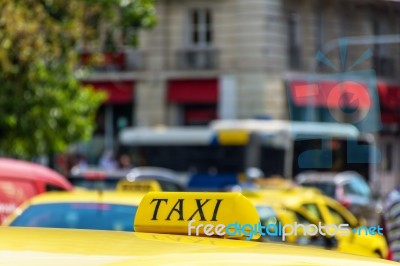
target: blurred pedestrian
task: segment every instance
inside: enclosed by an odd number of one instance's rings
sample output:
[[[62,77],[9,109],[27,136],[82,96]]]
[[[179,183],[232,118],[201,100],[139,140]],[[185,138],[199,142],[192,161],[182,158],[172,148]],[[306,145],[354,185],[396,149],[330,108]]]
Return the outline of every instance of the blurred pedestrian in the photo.
[[[77,167],[81,169],[85,169],[89,167],[86,157],[82,154],[77,154],[76,158],[76,162],[75,167]]]
[[[125,170],[129,170],[133,168],[132,160],[130,156],[127,154],[121,154],[119,157],[118,163],[119,169]]]
[[[387,238],[391,252],[392,252],[392,257],[394,261],[400,262],[400,186],[398,186],[388,194],[386,201],[384,214],[385,222],[385,230],[387,234]]]
[[[102,169],[107,170],[115,170],[118,168],[118,164],[116,160],[112,151],[105,151],[100,159],[100,160],[99,164]]]

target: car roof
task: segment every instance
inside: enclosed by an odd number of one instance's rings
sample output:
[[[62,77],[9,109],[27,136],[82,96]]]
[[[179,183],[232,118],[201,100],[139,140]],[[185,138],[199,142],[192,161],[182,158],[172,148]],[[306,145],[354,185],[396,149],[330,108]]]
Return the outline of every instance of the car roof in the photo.
[[[298,138],[302,136],[306,136],[311,137],[311,136],[329,138],[329,137],[342,138],[358,138],[360,134],[359,130],[352,124],[321,122],[312,122],[308,121],[304,122],[281,120],[268,120],[246,119],[225,119],[223,120],[216,120],[211,123],[211,128],[216,130],[239,129],[243,129],[255,132],[258,132],[266,134],[290,134],[294,138]]]
[[[245,191],[244,195],[250,198],[253,197],[252,201],[260,203],[264,201],[271,205],[282,204],[290,206],[296,206],[300,205],[305,200],[310,199],[314,199],[319,196],[323,196],[320,191],[312,188],[294,187],[293,188],[283,189],[272,189],[252,191]]]
[[[54,171],[49,168],[42,165],[30,162],[13,159],[5,158],[0,158],[0,178],[24,179],[31,180],[40,180],[50,184],[59,186],[67,190],[72,189],[72,185],[68,182],[66,178]]]
[[[341,184],[342,183],[355,178],[359,179],[363,179],[361,175],[358,173],[354,171],[347,171],[343,172],[306,172],[299,174],[296,178],[297,182],[302,183],[312,182],[323,183]]]
[[[110,170],[104,169],[97,167],[76,167],[78,166],[71,168],[71,174],[70,172],[69,178],[74,179],[82,179],[80,178],[89,179],[121,179],[126,177],[131,170]]]
[[[30,202],[31,205],[41,204],[60,203],[78,203],[82,202],[89,203],[103,203],[114,204],[135,205],[135,206],[139,204],[145,194],[146,193],[132,192],[126,192],[104,191],[86,191],[76,190],[78,191],[66,192],[51,192],[39,195],[31,199]]]
[[[220,265],[225,262],[231,265],[255,264],[282,265],[368,265],[396,265],[387,261],[304,247],[248,241],[231,240],[190,236],[162,234],[106,231],[59,229],[37,228],[11,228],[1,227],[0,232],[0,238],[5,241],[0,241],[0,265],[7,265],[52,265],[56,263],[60,265],[158,265],[162,264],[175,265]]]
[[[152,179],[168,181],[175,182],[177,182],[177,173],[170,169],[159,167],[152,167],[145,166],[141,167],[136,167],[132,169],[131,170],[127,175],[127,179],[131,181],[135,180],[144,179],[149,179],[149,177],[153,177]]]
[[[180,184],[177,173],[170,169],[158,167],[141,166],[126,170],[108,170],[100,168],[82,168],[76,167],[72,169],[69,178],[74,179],[82,179],[80,178],[97,180],[110,179],[114,179],[118,180],[123,179],[128,179],[129,181],[140,180],[146,180],[150,179],[163,181],[175,183]]]

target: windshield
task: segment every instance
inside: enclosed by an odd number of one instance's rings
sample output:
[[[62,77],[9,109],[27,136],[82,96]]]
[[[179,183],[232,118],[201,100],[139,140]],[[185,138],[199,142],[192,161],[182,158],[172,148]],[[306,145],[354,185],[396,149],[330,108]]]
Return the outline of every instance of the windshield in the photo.
[[[133,223],[137,208],[137,206],[122,205],[116,204],[90,203],[54,203],[50,204],[43,204],[33,205],[29,207],[11,223],[11,226],[28,227],[70,228],[79,229],[108,230],[129,231],[133,231]]]
[[[88,180],[84,178],[71,178],[70,180],[73,186],[87,189],[92,190],[115,190],[117,185],[119,181],[118,179],[98,180]]]
[[[335,184],[331,183],[323,182],[304,182],[306,183],[302,183],[302,186],[314,188],[316,188],[320,190],[326,195],[330,197],[335,198],[335,191],[336,189]]]
[[[364,180],[357,178],[356,179],[352,179],[347,183],[344,186],[344,191],[346,195],[355,195],[359,196],[368,197],[368,198],[372,197],[370,188]]]
[[[269,225],[271,226],[267,228],[270,233],[267,234],[267,232],[265,228],[264,231],[265,236],[262,236],[261,241],[272,242],[282,242],[282,238],[276,230],[276,226],[281,222],[278,218],[276,213],[273,209],[272,207],[266,206],[256,206],[257,211],[260,218],[261,223],[264,227]]]
[[[332,172],[354,171],[365,177],[369,181],[369,176],[371,148],[371,144],[365,141],[359,140],[351,140],[335,138],[324,138],[320,137],[311,139],[297,140],[294,142],[293,175],[295,176],[304,171],[321,171],[322,168],[324,172]]]

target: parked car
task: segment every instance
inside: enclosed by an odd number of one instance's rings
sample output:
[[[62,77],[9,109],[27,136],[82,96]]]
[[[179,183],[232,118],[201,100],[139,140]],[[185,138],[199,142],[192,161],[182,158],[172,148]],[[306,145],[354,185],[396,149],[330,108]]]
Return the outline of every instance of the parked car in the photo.
[[[78,168],[73,168],[69,177],[70,182],[77,187],[92,190],[114,190],[137,191],[184,191],[185,189],[184,180],[179,178],[177,174],[173,171],[165,168],[155,167],[136,167],[129,170],[114,170],[110,171],[97,168],[86,168],[82,169]],[[150,189],[145,189],[147,187]]]
[[[50,191],[69,191],[73,188],[66,178],[54,171],[44,166],[29,162],[19,160],[4,158],[0,158],[0,223],[22,203],[27,200],[39,194]]]
[[[372,257],[388,258],[388,247],[385,238],[379,234],[365,234],[355,233],[364,225],[363,221],[358,220],[352,213],[335,200],[323,194],[318,190],[311,188],[296,187],[298,188],[280,189],[273,190],[273,189],[254,191],[244,191],[243,194],[254,202],[257,207],[262,206],[271,206],[276,209],[277,205],[280,209],[285,209],[295,213],[296,219],[302,224],[317,224],[320,222],[323,226],[332,225],[340,226],[342,224],[347,224],[351,231],[348,235],[343,235],[335,231],[335,239],[337,242],[337,250],[342,252]],[[284,221],[282,217],[287,214],[278,213],[277,218],[283,224],[290,220],[288,215]],[[299,239],[300,234],[294,238],[290,239],[286,242],[301,242],[308,239]],[[323,243],[314,239],[309,239],[307,244],[319,246],[318,242]],[[293,220],[288,222],[293,224]],[[332,240],[331,244],[336,242]]]
[[[359,218],[362,217],[366,219],[368,224],[375,225],[379,223],[382,212],[382,203],[373,194],[368,184],[362,176],[356,172],[350,171],[335,173],[328,173],[308,172],[300,174],[296,178],[297,183],[306,187],[312,187],[320,189],[324,194],[337,200]]]
[[[245,236],[241,233],[228,236],[217,234],[221,225],[225,229],[234,222],[241,224],[254,225],[259,222],[259,216],[254,206],[249,200],[237,193],[162,193],[147,193],[141,201],[135,215],[134,226],[135,232],[118,232],[101,230],[5,227],[0,227],[0,265],[7,265],[91,265],[246,265],[305,265],[326,266],[339,265],[357,266],[399,265],[397,263],[361,256],[357,256],[307,247],[303,247],[243,240]],[[200,230],[193,229],[188,236],[188,221],[180,216],[188,217],[193,214],[196,221],[193,226],[199,228],[205,223],[207,227],[211,225],[211,236],[208,229]],[[182,212],[178,214],[177,202],[186,202],[180,207]],[[213,202],[223,202],[215,210]],[[208,219],[203,221],[197,221],[203,216]],[[252,236],[252,240],[257,240],[257,234]],[[161,200],[162,204],[153,203]],[[172,212],[170,219],[165,219]]]

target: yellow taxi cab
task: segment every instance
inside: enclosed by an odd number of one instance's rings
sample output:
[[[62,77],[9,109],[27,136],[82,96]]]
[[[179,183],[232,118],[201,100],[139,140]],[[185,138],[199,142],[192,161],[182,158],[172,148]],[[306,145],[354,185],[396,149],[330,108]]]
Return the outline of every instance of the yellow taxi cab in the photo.
[[[255,196],[254,194],[249,196],[249,199],[253,202],[259,214],[260,220],[263,225],[274,224],[279,224],[284,225],[288,224],[292,225],[296,222],[306,225],[318,223],[314,216],[310,215],[306,210],[299,209],[295,211],[286,208],[281,204],[272,204],[267,202],[261,197]],[[312,237],[304,235],[302,232],[298,232],[297,235],[287,233],[284,241],[281,235],[266,235],[261,238],[262,241],[283,242],[290,244],[305,245],[309,245],[334,249],[336,248],[330,239],[321,235],[316,235]],[[284,231],[287,228],[283,228]]]
[[[348,234],[335,234],[339,251],[354,254],[375,257],[386,258],[388,254],[388,247],[385,238],[376,232],[369,232],[368,228],[361,222],[356,219],[354,215],[338,202],[322,194],[318,190],[298,187],[294,187],[289,189],[263,190],[256,192],[244,192],[244,195],[251,197],[259,197],[258,201],[261,201],[272,206],[278,205],[287,210],[295,213],[297,217],[305,217],[305,213],[307,213],[308,220],[314,224],[320,222],[323,227],[332,224],[338,227],[347,223]]]
[[[163,191],[163,190],[159,182],[155,180],[150,179],[146,180],[138,180],[132,181],[126,180],[125,179],[119,181],[116,186],[116,191],[127,192],[146,192]]]
[[[316,265],[336,266],[341,265],[358,266],[399,265],[396,263],[379,259],[363,257],[312,248],[239,240],[245,238],[257,239],[259,235],[250,227],[259,223],[258,213],[253,204],[240,193],[197,193],[152,192],[145,195],[138,208],[135,219],[135,232],[122,232],[87,230],[36,228],[22,228],[4,227],[0,228],[0,265],[87,265],[220,265],[229,263],[229,265]],[[237,225],[248,225],[239,229]]]
[[[139,192],[129,193],[106,191],[73,191],[71,192],[53,192],[39,195],[29,200],[18,208],[4,221],[4,225],[8,226],[29,227],[71,228],[82,229],[111,230],[128,231],[133,231],[133,218],[136,212],[138,205],[145,194]]]

